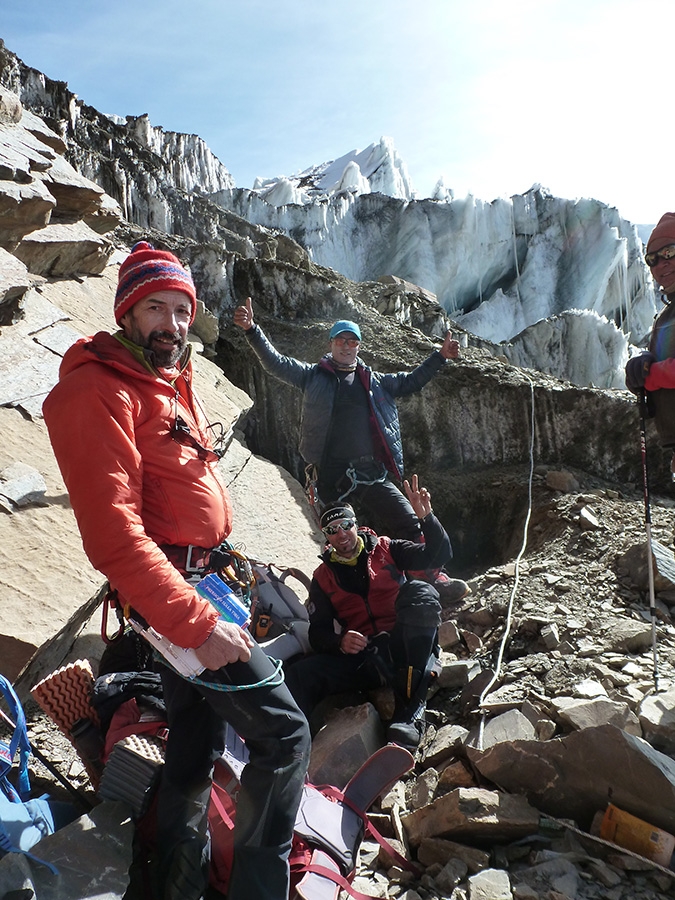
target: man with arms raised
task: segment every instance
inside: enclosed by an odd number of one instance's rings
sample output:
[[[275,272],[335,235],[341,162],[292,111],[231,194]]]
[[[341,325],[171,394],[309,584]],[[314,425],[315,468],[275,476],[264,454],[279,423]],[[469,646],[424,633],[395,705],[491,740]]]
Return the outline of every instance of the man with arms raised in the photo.
[[[336,321],[329,332],[329,352],[315,365],[279,353],[254,321],[251,297],[246,302],[235,310],[234,322],[245,331],[247,339],[264,369],[277,378],[300,389],[303,395],[300,453],[308,465],[308,477],[316,486],[321,510],[336,503],[348,502],[362,515],[375,522],[382,522],[387,533],[397,538],[420,541],[422,534],[418,518],[406,496],[398,487],[403,477],[403,450],[396,398],[419,392],[448,361],[459,357],[459,343],[447,332],[441,347],[410,372],[386,374],[373,371],[358,356],[361,345],[361,330],[357,323],[347,320]],[[451,579],[444,573],[435,573],[436,585],[446,602],[459,599],[470,591],[468,585],[459,579]]]

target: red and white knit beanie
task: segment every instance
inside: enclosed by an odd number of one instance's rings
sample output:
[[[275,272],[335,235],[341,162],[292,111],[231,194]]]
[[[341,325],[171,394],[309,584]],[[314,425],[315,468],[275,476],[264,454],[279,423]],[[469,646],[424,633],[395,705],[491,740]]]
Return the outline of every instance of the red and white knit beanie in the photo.
[[[142,240],[134,245],[129,255],[120,266],[114,309],[115,320],[119,324],[120,320],[133,305],[149,294],[164,290],[178,290],[187,294],[191,302],[191,312],[190,325],[194,320],[196,309],[196,290],[191,276],[172,253],[155,249],[152,244]]]
[[[667,212],[661,218],[653,230],[648,240],[646,251],[649,253],[656,252],[664,247],[675,243],[675,213],[671,212]]]

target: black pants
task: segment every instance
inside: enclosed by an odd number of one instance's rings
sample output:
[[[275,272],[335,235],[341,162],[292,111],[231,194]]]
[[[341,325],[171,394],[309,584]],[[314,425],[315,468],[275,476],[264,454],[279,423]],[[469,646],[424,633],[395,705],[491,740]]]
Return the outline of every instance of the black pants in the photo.
[[[162,676],[169,728],[166,758],[158,800],[157,844],[159,848],[160,900],[191,900],[202,897],[208,879],[207,811],[213,765],[224,749],[225,721],[230,724],[247,745],[249,760],[242,773],[235,820],[233,869],[227,900],[287,900],[289,883],[288,856],[290,851],[293,827],[309,760],[310,744],[308,726],[285,684],[230,693],[194,684],[162,665]],[[235,662],[215,672],[205,671],[200,678],[216,684],[248,684],[258,682],[274,671],[270,660],[256,644],[252,649],[249,663]]]
[[[369,526],[379,534],[385,534],[394,538],[420,542],[422,535],[419,521],[407,498],[388,475],[384,481],[373,484],[359,484],[342,500],[354,507],[360,524]],[[319,472],[317,487],[323,507],[332,506],[349,485],[349,479],[340,480],[339,473],[325,471],[327,473]]]
[[[368,647],[356,654],[329,654],[319,653],[302,658],[288,668],[286,679],[289,688],[300,708],[308,717],[319,702],[326,696],[349,691],[366,691],[386,685],[394,687],[396,693],[400,673],[411,668],[423,676],[437,647],[437,629],[440,622],[440,605],[436,589],[426,582],[410,581],[401,586],[396,602],[397,619],[392,631],[371,638]]]

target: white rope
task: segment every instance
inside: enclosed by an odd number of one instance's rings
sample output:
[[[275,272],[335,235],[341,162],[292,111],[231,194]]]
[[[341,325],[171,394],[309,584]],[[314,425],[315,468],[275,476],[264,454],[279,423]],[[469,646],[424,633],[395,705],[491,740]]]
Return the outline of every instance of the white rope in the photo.
[[[495,671],[493,676],[479,697],[478,705],[479,711],[483,706],[486,696],[500,677],[504,653],[510,634],[514,601],[518,590],[520,577],[520,562],[527,546],[527,538],[533,503],[532,497],[534,466],[534,445],[535,429],[534,406],[534,385],[527,372],[522,372],[530,383],[531,395],[531,415],[530,426],[531,430],[530,451],[530,466],[528,486],[528,508],[523,530],[523,539],[521,547],[515,561],[515,578],[508,605],[504,631],[499,650]],[[488,714],[488,710],[481,710],[481,718],[479,728],[478,749],[483,750],[483,738],[486,719]]]

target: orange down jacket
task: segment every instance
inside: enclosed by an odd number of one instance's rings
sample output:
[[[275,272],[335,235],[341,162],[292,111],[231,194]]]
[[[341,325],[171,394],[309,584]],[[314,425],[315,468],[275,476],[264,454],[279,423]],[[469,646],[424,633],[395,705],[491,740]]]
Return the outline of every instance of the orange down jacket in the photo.
[[[81,339],[66,352],[60,368],[60,379],[45,401],[43,411],[53,449],[67,488],[87,555],[94,567],[104,574],[124,604],[129,603],[159,632],[182,647],[197,647],[210,635],[218,615],[174,567],[157,545],[215,547],[231,532],[232,512],[228,494],[216,471],[217,462],[199,460],[197,449],[174,442],[169,432],[178,412],[201,445],[210,447],[206,417],[192,390],[192,367],[189,362],[173,386],[147,368],[113,336],[101,331],[92,338]]]

